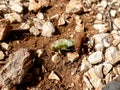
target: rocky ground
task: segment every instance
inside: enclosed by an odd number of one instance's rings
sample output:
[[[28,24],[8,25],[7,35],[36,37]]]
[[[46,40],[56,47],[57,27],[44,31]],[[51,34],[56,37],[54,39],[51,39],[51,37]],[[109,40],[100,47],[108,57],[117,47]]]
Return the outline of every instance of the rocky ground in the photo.
[[[120,0],[0,0],[0,62],[0,86],[1,90],[120,90],[120,43]]]

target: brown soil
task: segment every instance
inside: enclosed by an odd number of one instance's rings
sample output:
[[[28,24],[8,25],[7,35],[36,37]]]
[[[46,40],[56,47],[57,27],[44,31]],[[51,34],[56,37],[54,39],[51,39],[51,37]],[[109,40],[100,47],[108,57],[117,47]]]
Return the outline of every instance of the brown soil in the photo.
[[[19,30],[16,28],[20,25],[17,23],[12,25],[13,27],[7,39],[5,40],[10,44],[11,48],[11,51],[8,52],[10,53],[19,49],[22,47],[26,47],[31,49],[33,50],[42,49],[44,53],[43,54],[41,57],[41,58],[36,59],[35,64],[31,70],[30,69],[30,74],[32,71],[32,76],[29,82],[26,83],[26,82],[22,84],[17,86],[17,90],[28,90],[32,88],[35,88],[33,89],[31,90],[82,90],[82,84],[83,86],[82,77],[83,72],[80,72],[80,66],[83,55],[84,54],[88,52],[83,52],[80,59],[74,62],[68,62],[67,59],[66,54],[64,54],[60,55],[58,63],[53,63],[51,60],[51,58],[54,53],[50,48],[51,43],[58,39],[63,38],[70,38],[70,35],[74,33],[75,31],[74,29],[75,25],[75,21],[72,17],[69,19],[71,23],[68,24],[63,26],[58,26],[57,24],[57,20],[52,20],[53,23],[58,31],[55,35],[49,38],[38,36],[36,37],[29,33],[29,30]],[[60,14],[60,13],[64,12],[66,4],[70,1],[68,0],[56,0],[56,3],[54,0],[54,3],[50,2],[50,7],[45,10],[44,12],[46,16],[44,17],[50,17],[56,14]],[[82,19],[85,26],[85,30],[87,34],[87,37],[92,35],[95,33],[97,33],[93,27],[92,27],[94,20],[94,13],[90,12],[86,12],[88,13],[82,13],[80,16]],[[49,80],[48,77],[48,76],[52,70],[53,71],[60,77],[60,81],[53,80]],[[38,75],[37,76],[34,72],[34,68],[36,67],[40,69],[40,74]],[[25,14],[29,16],[34,17],[35,14],[32,12],[26,12]],[[71,71],[76,69],[76,73],[73,75],[71,75]],[[27,75],[25,79],[29,77],[29,79],[31,75]],[[59,6],[61,7],[56,7],[57,4],[61,5]],[[74,85],[72,88],[72,83],[74,83]],[[36,88],[40,88],[38,89],[34,89]]]

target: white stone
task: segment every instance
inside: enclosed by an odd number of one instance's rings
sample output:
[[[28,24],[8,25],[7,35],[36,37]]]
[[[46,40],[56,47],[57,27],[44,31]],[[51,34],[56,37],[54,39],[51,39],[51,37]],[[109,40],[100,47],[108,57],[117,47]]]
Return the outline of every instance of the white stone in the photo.
[[[111,63],[113,65],[120,61],[120,51],[115,52],[112,56],[114,58],[110,61],[108,62]]]
[[[7,8],[7,6],[5,4],[1,4],[0,6],[0,10],[6,10]]]
[[[93,89],[93,87],[91,83],[88,78],[84,75],[83,76],[83,80],[88,88],[91,90]]]
[[[33,21],[35,28],[40,29],[42,29],[42,27],[45,22],[45,21],[38,18],[34,18]]]
[[[44,52],[40,49],[37,49],[36,52],[37,56],[40,58],[43,53]]]
[[[5,56],[3,52],[4,51],[0,51],[0,60],[3,60]]]
[[[120,28],[120,18],[115,18],[113,21],[114,25],[113,23],[113,28],[116,29]]]
[[[66,21],[65,20],[64,14],[62,14],[58,21],[58,26],[63,25],[65,25]]]
[[[115,48],[117,47],[108,47],[110,48],[106,49],[105,54],[105,60],[110,63],[112,60],[113,62],[113,55],[116,54],[114,53],[119,51]]]
[[[103,51],[104,50],[104,46],[103,43],[97,43],[95,46],[95,50],[98,51]]]
[[[58,57],[58,53],[56,53],[51,57],[51,61],[55,63],[59,62]]]
[[[4,17],[5,19],[9,19],[11,23],[16,22],[22,22],[22,19],[20,15],[16,13],[7,13],[9,14],[5,14]]]
[[[107,38],[109,34],[107,33],[102,33],[100,34],[96,34],[92,37],[95,39],[95,43],[102,43],[103,40],[106,36]]]
[[[94,68],[89,69],[86,73],[83,74],[87,77],[88,77],[88,78],[93,86],[95,87],[93,88],[98,88],[102,83],[102,79],[97,76],[95,72]]]
[[[18,13],[22,13],[23,9],[23,8],[22,4],[17,2],[11,1],[10,1],[9,5],[10,3],[10,8],[16,12]]]
[[[118,81],[113,81],[108,83],[103,87],[103,89],[101,90],[120,90],[120,82]]]
[[[103,65],[103,71],[104,75],[107,75],[112,68],[113,67],[110,63],[106,62],[104,62]]]
[[[0,22],[0,40],[4,40],[8,35],[11,28],[10,23],[10,21],[6,19],[1,19]]]
[[[82,70],[80,71],[85,71],[92,67],[92,66],[86,59],[85,57],[82,61],[80,69]]]
[[[98,64],[100,65],[97,65],[93,67],[94,71],[94,72],[99,78],[103,79],[103,64]]]
[[[68,61],[71,61],[72,62],[78,59],[79,58],[79,54],[75,52],[71,53],[73,52],[69,52],[68,51],[67,56]]]
[[[111,43],[110,45],[110,37],[108,37],[110,36],[106,37],[103,39],[103,43],[104,47],[110,47]]]
[[[56,14],[52,16],[51,17],[50,19],[59,19],[59,14]]]
[[[2,44],[1,42],[1,47],[6,50],[9,50],[9,44],[8,44],[4,42]]]
[[[102,62],[103,56],[102,52],[101,51],[97,51],[93,53],[88,57],[88,60],[91,65],[92,64],[96,64]]]
[[[115,10],[111,10],[110,13],[112,17],[115,17],[117,13],[117,11]]]
[[[60,79],[54,72],[53,70],[48,77],[48,79],[57,80],[59,81]]]
[[[97,23],[99,24],[94,24],[94,28],[100,32],[98,33],[102,33],[107,31],[107,25],[105,24],[101,24]]]
[[[38,19],[42,19],[43,21],[44,17],[43,13],[39,13],[36,15]]]
[[[101,4],[105,9],[107,7],[107,3],[109,3],[105,0],[102,0],[101,3]]]
[[[40,31],[33,26],[32,26],[29,31],[31,31],[29,32],[36,36],[40,35]]]
[[[51,37],[54,32],[55,32],[55,28],[53,24],[49,21],[47,21],[47,23],[46,21],[42,27],[42,33],[41,34],[42,36]]]
[[[26,23],[22,23],[19,28],[23,30],[28,30],[30,27],[31,26]]]
[[[102,20],[103,17],[101,13],[98,13],[96,16],[97,20]]]
[[[83,7],[82,3],[78,0],[71,0],[68,2],[70,3],[66,5],[66,9],[65,12],[68,13],[81,13],[79,12],[84,10],[82,9]]]

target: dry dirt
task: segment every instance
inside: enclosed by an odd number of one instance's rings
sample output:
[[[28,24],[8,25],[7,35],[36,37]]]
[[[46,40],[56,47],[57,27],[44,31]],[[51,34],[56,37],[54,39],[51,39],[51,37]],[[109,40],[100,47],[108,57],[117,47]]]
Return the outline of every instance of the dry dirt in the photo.
[[[80,72],[80,68],[81,62],[83,55],[88,53],[85,46],[82,46],[83,49],[84,47],[83,53],[80,54],[81,58],[78,60],[74,62],[68,62],[66,55],[66,52],[65,54],[61,54],[59,58],[59,62],[57,63],[56,64],[51,61],[51,58],[54,53],[50,48],[51,43],[58,39],[63,38],[70,38],[70,35],[73,34],[75,26],[75,21],[73,18],[69,18],[70,22],[73,22],[62,26],[58,26],[57,20],[52,20],[52,22],[58,31],[57,30],[56,35],[53,36],[49,38],[50,37],[34,36],[28,32],[30,31],[28,30],[18,30],[18,28],[20,25],[21,24],[17,23],[12,24],[12,28],[13,27],[5,41],[6,42],[11,46],[11,50],[8,52],[10,53],[15,51],[21,48],[21,47],[25,47],[29,48],[33,50],[42,49],[43,51],[41,58],[36,59],[35,63],[33,67],[29,72],[30,72],[30,75],[26,76],[25,79],[26,81],[27,77],[30,81],[17,86],[17,90],[30,90],[28,89],[35,90],[82,90],[82,84],[83,86],[82,77],[83,72]],[[59,13],[64,12],[66,5],[69,1],[70,0],[56,0],[53,4],[53,2],[50,3],[50,7],[42,11],[46,14],[45,18],[50,17],[56,14],[61,14]],[[95,19],[95,12],[88,12],[80,14],[80,16],[82,19],[85,26],[85,31],[87,34],[87,36],[91,36],[95,33],[97,33],[97,31],[92,27]],[[60,81],[53,80],[49,80],[48,77],[48,76],[52,70],[53,71],[60,77]],[[28,12],[27,9],[24,13],[24,14],[26,18],[24,19],[27,19],[27,17],[34,17],[36,13],[34,12]],[[36,67],[40,69],[40,74],[36,75],[34,70]],[[61,8],[57,8],[55,5],[58,3],[61,3]],[[72,75],[71,76],[71,72],[72,70],[76,70],[76,74]],[[76,84],[72,87],[72,83]],[[75,80],[78,79],[80,80]],[[32,76],[31,74],[32,72]]]

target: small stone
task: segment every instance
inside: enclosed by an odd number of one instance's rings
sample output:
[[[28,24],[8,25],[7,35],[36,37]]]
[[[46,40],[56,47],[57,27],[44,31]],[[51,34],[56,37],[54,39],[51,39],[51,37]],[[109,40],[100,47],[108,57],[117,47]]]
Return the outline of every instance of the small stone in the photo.
[[[110,63],[106,62],[104,62],[103,65],[103,71],[104,75],[107,75],[112,68],[113,67]]]
[[[101,24],[97,23],[99,24],[94,24],[94,28],[100,32],[98,33],[103,33],[107,31],[108,27],[107,29],[107,24]]]
[[[54,19],[58,20],[59,18],[59,14],[57,14],[53,15],[50,19]]]
[[[7,43],[3,42],[2,44],[1,42],[1,47],[6,50],[9,50],[10,47],[9,46]]]
[[[44,52],[40,49],[37,49],[36,52],[37,56],[40,58],[43,53]]]
[[[29,31],[31,31],[29,32],[36,36],[40,35],[40,31],[33,26],[32,26]]]
[[[51,57],[52,62],[56,63],[59,62],[58,57],[58,53],[55,53],[52,57],[52,59]]]
[[[104,47],[110,47],[111,43],[110,45],[110,37],[108,36],[103,39],[103,43]]]
[[[85,29],[84,24],[79,24],[81,25],[76,25],[75,30],[77,32],[84,32]]]
[[[67,55],[68,62],[69,61],[73,62],[79,58],[79,54],[75,52],[71,53],[72,52],[68,52]]]
[[[83,78],[84,83],[85,82],[87,87],[91,90],[93,89],[93,87],[91,83],[88,78],[84,75]]]
[[[65,25],[66,21],[65,20],[64,14],[62,14],[58,21],[58,26]]]
[[[115,29],[119,29],[120,27],[120,18],[115,18],[113,21],[114,25],[113,23],[113,28]]]
[[[8,35],[11,28],[10,23],[10,21],[6,19],[1,19],[0,22],[0,40],[4,40]]]
[[[107,33],[102,33],[100,34],[96,34],[92,37],[95,39],[95,43],[102,43],[103,40],[106,36],[107,38],[109,34]]]
[[[27,30],[31,27],[26,23],[22,23],[20,27],[20,29],[25,30]]]
[[[105,9],[107,7],[107,3],[109,3],[105,0],[102,0],[101,3],[101,4]]]
[[[67,3],[66,10],[65,12],[68,13],[79,13],[83,12],[83,7],[82,3],[78,0],[70,0],[69,3],[68,5]]]
[[[88,60],[91,65],[92,64],[96,64],[102,62],[103,56],[102,52],[101,51],[97,51],[93,53],[88,57]]]
[[[43,13],[39,13],[36,15],[38,19],[43,20],[44,18],[44,17]]]
[[[97,76],[95,72],[95,70],[96,69],[92,68],[90,69],[85,73],[84,74],[87,78],[88,76],[88,78],[93,86],[95,87],[93,88],[98,88],[102,83],[102,79]]]
[[[112,17],[115,17],[117,13],[117,11],[115,10],[111,10],[110,13]]]
[[[104,46],[103,43],[97,43],[95,46],[95,50],[98,51],[103,51],[104,50]]]
[[[97,20],[102,20],[102,18],[103,18],[101,13],[98,13],[96,16]]]
[[[55,74],[53,70],[48,77],[48,79],[57,80],[59,81],[61,79],[58,77],[59,76]]]
[[[40,7],[45,7],[49,6],[49,0],[39,0],[38,3],[34,0],[29,0],[29,5],[28,10],[31,11],[38,11],[38,10],[42,8]]]
[[[10,8],[16,12],[18,13],[22,13],[23,12],[23,8],[22,4],[17,2],[11,1],[10,1],[9,5],[10,3]]]
[[[16,13],[7,13],[9,14],[5,14],[4,17],[6,19],[10,20],[11,23],[16,22],[22,22],[22,19],[20,15]]]
[[[49,21],[47,21],[47,23],[46,21],[42,27],[42,33],[41,34],[42,36],[51,37],[54,32],[55,32],[55,28],[53,24]]]
[[[42,29],[42,27],[45,22],[45,21],[38,18],[34,18],[33,21],[35,28],[40,29]]]
[[[82,61],[80,69],[82,70],[80,71],[85,71],[93,66],[86,60],[86,59],[85,57]]]
[[[105,58],[106,62],[112,63],[110,62],[114,61],[113,58],[114,60],[113,55],[117,52],[119,51],[115,48],[117,47],[108,47],[110,48],[106,49],[105,54]]]
[[[107,83],[112,81],[112,77],[113,77],[112,73],[108,73],[105,77],[105,82]]]
[[[111,63],[113,65],[120,61],[120,51],[115,52],[112,56],[114,58],[110,61],[108,62]]]
[[[120,50],[120,44],[119,42],[118,46],[119,52]]]
[[[0,60],[3,60],[5,56],[3,52],[4,51],[0,51]]]
[[[108,83],[103,87],[103,89],[101,90],[120,90],[120,82],[118,81],[113,81]]]

